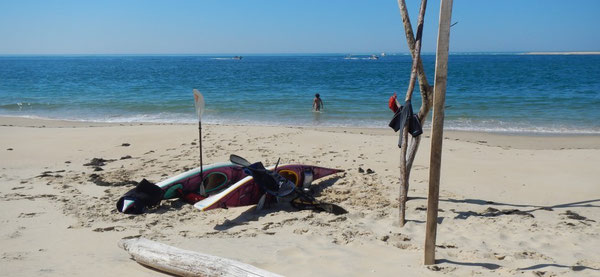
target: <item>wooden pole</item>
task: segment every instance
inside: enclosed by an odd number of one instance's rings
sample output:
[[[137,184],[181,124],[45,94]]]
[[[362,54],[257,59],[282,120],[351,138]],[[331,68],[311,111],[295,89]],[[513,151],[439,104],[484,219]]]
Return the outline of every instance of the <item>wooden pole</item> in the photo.
[[[450,26],[453,0],[441,0],[439,27],[437,43],[436,63],[434,87],[434,97],[431,142],[429,185],[426,230],[424,261],[424,265],[430,265],[435,263],[435,246],[437,226],[440,174],[442,147],[444,115],[445,96],[447,84],[447,73],[449,44]]]
[[[201,122],[205,104],[203,95],[196,89],[193,89],[194,101],[194,102],[199,123],[199,144],[200,172],[200,194],[204,196],[205,196],[205,193],[203,181],[203,172],[202,149],[202,131]]]
[[[201,176],[200,182],[200,186],[203,193],[204,191],[204,187],[203,180],[204,182],[203,171],[203,164],[202,145],[202,133],[201,120],[199,120],[199,149],[200,155],[199,153],[200,163],[200,178]],[[202,195],[205,196],[207,195]]]

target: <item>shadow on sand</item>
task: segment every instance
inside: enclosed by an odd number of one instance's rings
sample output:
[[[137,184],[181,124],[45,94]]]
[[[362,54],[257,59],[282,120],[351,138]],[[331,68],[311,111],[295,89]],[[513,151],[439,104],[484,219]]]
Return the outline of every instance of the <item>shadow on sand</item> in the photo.
[[[465,266],[476,266],[485,268],[490,270],[494,270],[500,268],[501,266],[497,264],[489,263],[466,262],[461,262],[453,261],[445,259],[439,259],[435,261],[438,264],[446,263],[451,264]]]
[[[569,266],[557,264],[538,264],[529,267],[523,268],[519,268],[516,270],[524,270],[522,271],[529,270],[534,270],[541,269],[547,267],[552,267],[567,268],[572,270],[573,271],[582,271],[588,269],[586,270],[600,271],[600,269],[586,266],[579,265]]]
[[[343,178],[343,176],[335,176],[328,179],[322,181],[317,184],[313,184],[309,187],[314,197],[316,197],[320,196],[323,191],[324,190],[329,187],[333,186],[339,179]]]
[[[443,202],[458,203],[486,206],[490,205],[499,206],[516,207],[513,209],[509,209],[499,210],[490,206],[482,213],[469,210],[467,211],[460,211],[450,210],[458,215],[454,219],[466,219],[471,216],[492,217],[503,215],[522,215],[532,217],[534,217],[532,212],[540,210],[551,211],[555,209],[576,208],[600,208],[600,205],[593,205],[596,203],[600,203],[600,199],[595,199],[582,201],[545,206],[521,204],[512,204],[476,199],[439,199]],[[568,210],[566,214],[570,218],[575,219],[595,222]],[[426,197],[412,197],[408,200],[426,200]],[[531,208],[521,210],[515,208]]]
[[[239,215],[235,218],[230,220],[226,219],[223,223],[215,225],[214,230],[220,231],[224,231],[237,226],[247,225],[248,223],[254,221],[258,221],[262,217],[272,212],[278,210],[282,209],[276,209],[273,207],[266,208],[259,211],[256,210],[256,206],[251,206]],[[278,204],[271,204],[271,206]]]
[[[526,208],[530,207],[531,209],[525,211],[530,212],[538,210],[551,210],[557,208],[575,208],[579,207],[586,208],[600,208],[600,205],[594,205],[591,203],[596,203],[600,204],[600,199],[596,199],[567,203],[560,204],[548,206],[544,206],[523,204],[514,204],[483,200],[479,199],[440,199],[440,201],[446,202],[457,203],[461,203],[477,205],[489,205],[504,206]],[[409,200],[426,200],[426,197],[409,197]]]
[[[157,214],[163,214],[172,211],[180,210],[184,205],[188,205],[189,204],[180,199],[169,199],[167,200],[162,200],[165,201],[161,203],[160,206],[156,207],[157,208],[152,208],[145,212],[145,214],[147,213],[148,214],[152,213]]]

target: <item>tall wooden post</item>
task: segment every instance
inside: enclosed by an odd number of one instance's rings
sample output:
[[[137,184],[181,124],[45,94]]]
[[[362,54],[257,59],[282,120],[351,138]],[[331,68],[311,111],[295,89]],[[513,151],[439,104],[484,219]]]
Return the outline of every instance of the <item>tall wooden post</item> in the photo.
[[[439,26],[437,44],[436,63],[434,87],[433,112],[432,124],[429,184],[426,230],[424,262],[425,265],[430,265],[435,263],[435,246],[437,226],[440,174],[442,147],[444,115],[445,96],[447,84],[447,72],[449,45],[450,26],[453,0],[441,0]]]

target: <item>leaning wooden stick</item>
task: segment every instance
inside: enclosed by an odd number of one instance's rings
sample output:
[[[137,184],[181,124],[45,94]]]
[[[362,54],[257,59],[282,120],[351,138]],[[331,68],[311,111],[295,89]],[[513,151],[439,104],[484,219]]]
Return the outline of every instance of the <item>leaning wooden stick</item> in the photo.
[[[425,12],[427,3],[427,0],[422,0],[419,15],[417,26],[417,36],[413,41],[412,27],[406,9],[406,5],[404,0],[399,0],[398,2],[401,12],[409,45],[413,59],[411,70],[411,74],[407,91],[405,101],[411,100],[415,85],[417,76],[421,76],[424,78],[419,78],[421,85],[421,93],[427,93],[423,91],[426,81],[422,67],[422,62],[420,58],[420,53]],[[404,126],[401,133],[402,139],[400,162],[400,181],[399,204],[399,209],[400,225],[404,226],[406,221],[405,218],[406,202],[408,198],[409,182],[410,171],[418,146],[420,139],[413,139],[411,145],[409,155],[407,160],[408,136],[408,127]],[[419,116],[423,110],[428,111],[429,102],[423,102]],[[423,118],[418,118],[422,123],[425,118],[426,114]],[[424,95],[423,99],[427,99]]]
[[[429,84],[423,66],[422,61],[420,58],[417,64],[417,69],[419,85],[422,99],[422,103],[421,108],[418,115],[420,121],[424,121],[433,103],[433,88]],[[406,4],[404,0],[398,0],[398,3],[405,31],[407,42],[407,44],[413,58],[414,58],[415,54],[416,44],[414,35],[409,15],[407,9]]]
[[[417,65],[417,73],[421,97],[421,106],[418,114],[418,118],[422,125],[423,125],[433,104],[433,87],[429,85],[425,72],[423,68],[422,59],[419,59]],[[398,3],[400,10],[407,40],[408,47],[414,59],[415,55],[416,43],[406,5],[405,0],[398,0]],[[413,162],[420,144],[421,137],[419,136],[412,139],[407,150],[408,152],[406,156],[406,178],[409,178]]]
[[[119,246],[130,254],[135,261],[143,265],[165,272],[179,276],[266,276],[275,277],[280,275],[246,264],[237,261],[201,253],[181,249],[142,238],[135,238],[133,239],[124,239],[119,242]]]

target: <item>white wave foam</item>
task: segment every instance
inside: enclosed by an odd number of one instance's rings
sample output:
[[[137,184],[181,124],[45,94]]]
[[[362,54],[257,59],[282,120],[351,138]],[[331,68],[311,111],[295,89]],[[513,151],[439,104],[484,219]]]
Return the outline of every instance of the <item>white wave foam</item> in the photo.
[[[579,127],[574,127],[570,125],[532,125],[524,123],[510,123],[493,120],[482,121],[478,121],[467,119],[455,119],[445,121],[445,130],[466,131],[498,133],[521,134],[567,134],[600,135],[600,126]],[[351,118],[343,120],[330,120],[324,119],[319,121],[307,119],[298,120],[290,119],[289,120],[281,119],[274,121],[265,119],[235,118],[226,118],[209,116],[202,120],[207,124],[230,125],[267,126],[306,127],[329,127],[352,128],[388,128],[388,120],[379,120],[373,119],[359,120]],[[197,120],[193,114],[166,113],[113,116],[86,117],[78,116],[49,116],[14,114],[0,113],[0,116],[4,116],[46,120],[61,120],[81,122],[110,123],[144,123],[189,124],[197,123]],[[428,121],[423,128],[429,129],[431,125]]]
[[[564,124],[534,124],[523,122],[510,122],[495,120],[475,120],[463,118],[460,119],[450,120],[445,123],[445,129],[451,130],[499,133],[530,134],[600,134],[600,126],[588,126],[590,127],[575,126]]]

